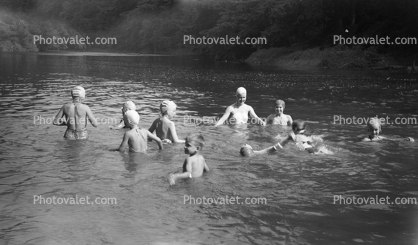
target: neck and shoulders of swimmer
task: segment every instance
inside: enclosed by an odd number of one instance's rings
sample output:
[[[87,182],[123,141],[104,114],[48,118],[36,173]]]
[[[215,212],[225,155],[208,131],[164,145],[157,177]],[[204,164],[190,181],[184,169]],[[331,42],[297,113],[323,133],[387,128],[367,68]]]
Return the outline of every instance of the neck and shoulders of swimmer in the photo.
[[[273,114],[271,114],[267,117],[266,122],[267,124],[280,125],[284,125],[282,126],[288,125],[286,126],[291,126],[293,121],[290,115],[289,115],[282,113],[279,114],[277,113]]]
[[[124,137],[118,151],[122,151],[125,147],[127,144],[129,147],[130,151],[135,152],[140,152],[146,150],[147,144],[147,138],[149,138],[157,142],[159,149],[163,149],[163,145],[161,139],[156,136],[147,130],[145,129],[140,128],[137,126],[135,126],[130,128],[130,130],[126,131],[124,135]],[[144,136],[143,138],[138,135],[139,134],[143,134]]]
[[[198,149],[196,152],[189,154],[189,156],[184,160],[183,169],[183,173],[186,172],[192,173],[191,174],[193,178],[197,177],[201,177],[205,171],[209,171],[209,169],[204,158],[200,153]]]
[[[175,127],[175,122],[171,121],[167,114],[163,116],[158,118],[153,122],[153,123],[149,129],[149,130],[152,134],[155,130],[156,131],[156,135],[163,140],[167,139],[171,141],[173,143],[184,143],[185,141],[178,138]]]
[[[89,118],[88,119],[92,125],[92,126],[97,127],[97,121],[88,105],[82,104],[82,101],[77,99],[72,102],[67,103],[63,105],[58,113],[54,119],[54,125],[65,125],[68,127],[66,128],[75,129],[76,126],[74,122],[75,118],[76,108],[77,110],[77,115],[79,124],[77,129],[84,128],[87,124],[86,118]],[[60,123],[59,121],[62,117],[66,117],[65,118],[68,123]]]

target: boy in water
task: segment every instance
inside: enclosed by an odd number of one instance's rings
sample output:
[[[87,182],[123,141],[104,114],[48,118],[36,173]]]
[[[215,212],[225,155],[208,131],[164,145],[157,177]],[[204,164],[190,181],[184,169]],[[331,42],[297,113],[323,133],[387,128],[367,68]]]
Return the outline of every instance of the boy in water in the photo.
[[[189,157],[186,158],[183,165],[183,173],[174,174],[170,174],[169,181],[170,185],[174,185],[178,179],[184,179],[200,177],[202,176],[204,171],[209,171],[208,167],[203,156],[199,153],[203,147],[204,143],[204,138],[199,134],[191,134],[186,139],[185,146],[184,151],[185,149],[185,154],[189,154]]]
[[[287,115],[283,113],[285,108],[285,102],[282,100],[277,100],[275,103],[275,114],[272,114],[267,117],[266,122],[267,124],[280,125],[284,125],[282,126],[288,125],[288,126],[292,125],[293,120],[292,119],[290,115]]]
[[[381,126],[381,121],[379,118],[375,117],[370,119],[367,124],[367,131],[369,132],[369,136],[363,139],[362,141],[369,141],[367,142],[375,141],[379,141],[383,139],[394,140],[400,140],[398,139],[391,139],[381,136],[378,135],[381,133],[382,133]],[[415,141],[412,137],[408,137],[404,139],[403,140],[414,142]]]
[[[246,144],[241,148],[240,153],[243,156],[249,156],[263,154],[271,152],[277,151],[278,148],[282,149],[285,145],[291,141],[295,142],[298,147],[302,150],[306,150],[308,152],[313,154],[319,152],[318,149],[313,148],[312,144],[312,140],[310,137],[303,135],[306,130],[306,123],[301,120],[295,120],[292,124],[292,132],[283,140],[275,145],[259,151],[253,151],[252,147]]]
[[[119,124],[115,126],[111,126],[110,129],[114,129],[129,128],[125,115],[125,113],[129,110],[136,110],[136,108],[135,104],[131,101],[128,101],[124,103],[122,110],[122,119]]]
[[[156,119],[148,130],[152,133],[156,130],[156,135],[165,143],[184,143],[185,141],[178,138],[176,131],[175,124],[170,120],[174,117],[177,105],[173,101],[165,100],[160,105],[161,117]]]
[[[85,97],[85,92],[84,88],[80,86],[76,86],[71,92],[72,97],[73,101],[62,106],[62,107],[54,119],[53,124],[59,126],[67,126],[67,129],[63,137],[72,140],[83,139],[88,139],[87,122],[86,117],[94,127],[97,127],[97,123],[95,118],[89,107],[81,102]]]
[[[247,95],[247,92],[245,88],[241,87],[237,89],[236,94],[237,102],[233,104],[227,108],[224,114],[215,125],[216,126],[222,125],[228,118],[229,122],[237,124],[243,124],[247,123],[248,119],[248,117],[249,113],[251,117],[256,120],[256,122],[263,126],[265,126],[265,124],[255,113],[253,108],[245,103]]]
[[[122,142],[118,150],[121,151],[127,146],[129,146],[129,152],[145,152],[147,149],[147,142],[148,137],[156,141],[159,147],[159,149],[163,149],[163,145],[161,140],[153,134],[148,131],[149,130],[144,129],[140,129],[138,126],[140,118],[139,114],[133,110],[128,110],[125,114],[127,124],[131,130],[125,132]]]

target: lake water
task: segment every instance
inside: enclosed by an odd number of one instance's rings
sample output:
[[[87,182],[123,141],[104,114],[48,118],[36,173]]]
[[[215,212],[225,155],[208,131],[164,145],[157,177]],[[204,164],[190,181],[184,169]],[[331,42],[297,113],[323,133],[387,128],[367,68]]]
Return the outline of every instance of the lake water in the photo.
[[[390,203],[397,198],[418,198],[417,143],[402,141],[406,136],[418,139],[418,124],[393,124],[397,117],[418,118],[418,75],[395,71],[285,71],[274,68],[250,66],[245,64],[217,63],[194,57],[100,56],[20,54],[0,53],[0,146],[1,152],[0,175],[0,244],[373,244],[418,244],[418,204],[352,204],[334,203],[334,195],[348,199],[361,198],[390,197]],[[159,151],[155,142],[149,142],[147,154],[120,153],[114,151],[120,144],[124,130],[109,130],[110,122],[121,120],[120,109],[125,101],[133,100],[141,117],[140,127],[148,128],[158,115],[160,102],[165,99],[172,99],[179,106],[175,120],[178,135],[183,138],[190,133],[199,132],[204,135],[206,143],[202,153],[211,169],[203,178],[180,182],[171,188],[167,180],[168,174],[180,170],[185,157],[183,145],[165,145],[164,151]],[[289,144],[280,153],[247,158],[239,157],[239,147],[246,142],[258,150],[272,145],[277,134],[285,136],[291,128],[278,126],[221,126],[216,128],[206,122],[196,125],[188,122],[188,118],[221,117],[227,106],[235,102],[234,91],[242,85],[248,89],[247,101],[261,118],[274,112],[273,103],[276,98],[286,101],[285,113],[296,119],[309,120],[309,131],[330,154],[310,155]],[[68,141],[63,139],[65,128],[47,124],[64,103],[71,101],[70,88],[81,84],[86,90],[85,104],[89,105],[96,117],[110,120],[95,128],[90,125],[91,135],[89,141]],[[364,143],[358,140],[367,136],[365,125],[333,123],[334,117],[390,117],[391,124],[383,125],[383,135],[393,140]],[[91,201],[96,198],[116,198],[117,204],[109,205],[34,204],[34,195],[49,198],[89,197]],[[194,204],[183,200],[190,198],[227,198],[225,197],[263,198],[259,204]]]

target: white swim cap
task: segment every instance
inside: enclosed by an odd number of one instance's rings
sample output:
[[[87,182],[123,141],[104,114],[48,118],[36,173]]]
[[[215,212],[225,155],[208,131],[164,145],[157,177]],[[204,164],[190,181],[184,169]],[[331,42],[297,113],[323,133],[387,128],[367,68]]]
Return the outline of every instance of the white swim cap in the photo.
[[[132,128],[137,125],[139,124],[140,117],[139,115],[136,111],[132,110],[129,110],[124,114],[126,118],[129,125],[128,126]]]
[[[126,111],[131,110],[136,110],[136,108],[135,104],[131,101],[128,101],[124,103],[123,107]]]
[[[74,87],[71,91],[71,94],[73,98],[77,97],[81,97],[79,98],[83,99],[85,98],[85,90],[84,88],[80,86],[78,86]]]
[[[236,95],[239,95],[245,93],[246,95],[247,92],[245,88],[243,87],[239,87],[236,91]]]
[[[175,103],[174,102],[169,100],[167,100],[163,101],[160,105],[160,109],[162,115],[163,114],[166,112],[173,112],[175,111],[177,107]]]

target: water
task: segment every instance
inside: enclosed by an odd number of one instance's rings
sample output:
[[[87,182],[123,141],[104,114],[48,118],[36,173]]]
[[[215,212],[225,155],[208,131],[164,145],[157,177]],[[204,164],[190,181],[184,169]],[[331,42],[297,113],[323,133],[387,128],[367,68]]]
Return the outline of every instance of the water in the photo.
[[[367,135],[364,125],[333,124],[334,116],[355,117],[418,117],[417,104],[418,90],[417,75],[399,72],[351,71],[286,71],[265,67],[254,67],[243,64],[217,63],[194,57],[144,57],[17,54],[0,53],[0,133],[1,156],[0,171],[0,244],[298,244],[418,244],[418,204],[353,205],[333,204],[334,194],[346,197],[390,197],[392,202],[396,197],[418,198],[418,167],[416,163],[418,144],[401,141],[384,141],[377,143],[361,143],[358,139]],[[47,123],[70,98],[70,88],[81,84],[87,91],[86,103],[98,118],[119,120],[122,104],[127,100],[135,101],[141,117],[141,126],[147,128],[158,115],[160,101],[171,98],[178,106],[176,124],[178,135],[183,138],[189,133],[201,132],[207,140],[202,152],[211,170],[204,178],[180,182],[173,188],[168,185],[167,174],[180,170],[185,157],[182,145],[167,145],[161,153],[154,142],[150,142],[147,154],[134,154],[115,152],[122,139],[123,131],[109,130],[110,124],[100,124],[98,128],[88,127],[92,134],[89,141],[66,141],[62,137],[66,128],[40,123],[41,116]],[[184,124],[183,118],[219,117],[234,100],[234,92],[239,85],[248,89],[247,101],[261,118],[274,112],[273,101],[280,98],[286,102],[285,113],[296,119],[309,120],[309,132],[334,154],[313,156],[300,151],[290,144],[280,154],[243,158],[238,154],[241,144],[248,143],[257,149],[273,145],[277,134],[284,136],[290,129],[286,127],[249,125],[244,127],[223,126],[216,128],[205,122],[199,125]],[[60,205],[34,204],[34,195],[62,197],[117,198],[117,205]],[[204,197],[220,198],[225,196],[264,197],[267,203],[251,205],[185,204],[183,199]],[[393,139],[412,137],[418,140],[417,125],[392,125],[383,125],[383,135]]]

